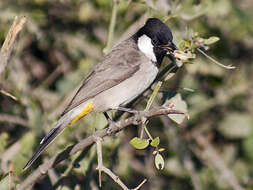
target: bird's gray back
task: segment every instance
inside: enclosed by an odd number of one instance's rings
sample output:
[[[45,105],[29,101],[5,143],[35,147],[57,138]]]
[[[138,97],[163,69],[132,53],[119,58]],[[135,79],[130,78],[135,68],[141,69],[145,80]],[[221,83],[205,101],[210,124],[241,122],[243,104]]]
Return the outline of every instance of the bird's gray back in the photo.
[[[75,95],[70,103],[65,110],[62,115],[66,113],[84,102],[104,91],[111,88],[116,85],[130,77],[139,70],[141,64],[145,62],[149,62],[149,60],[142,52],[138,51],[138,48],[133,38],[129,38],[116,46],[112,48],[111,52],[107,55],[98,63],[90,74],[84,79],[83,83]]]

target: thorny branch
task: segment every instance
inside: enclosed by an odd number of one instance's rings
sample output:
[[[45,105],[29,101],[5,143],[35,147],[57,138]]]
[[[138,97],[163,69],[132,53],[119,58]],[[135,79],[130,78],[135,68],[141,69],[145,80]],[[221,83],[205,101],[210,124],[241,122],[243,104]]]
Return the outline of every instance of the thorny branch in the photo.
[[[17,190],[24,190],[31,186],[32,185],[43,176],[48,172],[48,170],[55,167],[61,162],[77,152],[86,148],[92,145],[97,141],[95,139],[99,137],[102,138],[108,136],[108,128],[105,129],[96,131],[95,133],[84,139],[78,143],[68,147],[68,148],[63,151],[46,162],[42,164],[25,179],[17,188]],[[141,111],[133,116],[124,120],[121,120],[113,124],[112,122],[110,125],[110,134],[114,134],[130,126],[135,125],[141,122],[141,119],[144,117],[149,118],[162,115],[175,114],[184,114],[186,113],[180,111],[171,109],[171,108],[166,105],[164,105],[157,108],[152,109],[148,111]]]

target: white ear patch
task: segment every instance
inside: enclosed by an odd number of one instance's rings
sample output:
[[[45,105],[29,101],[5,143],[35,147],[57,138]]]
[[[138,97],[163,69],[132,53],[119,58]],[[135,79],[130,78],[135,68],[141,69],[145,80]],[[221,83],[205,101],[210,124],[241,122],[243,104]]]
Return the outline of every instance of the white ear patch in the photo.
[[[150,59],[155,62],[157,62],[155,54],[153,50],[153,46],[154,47],[151,42],[151,40],[148,36],[144,34],[143,36],[142,34],[142,36],[138,38],[138,48]]]

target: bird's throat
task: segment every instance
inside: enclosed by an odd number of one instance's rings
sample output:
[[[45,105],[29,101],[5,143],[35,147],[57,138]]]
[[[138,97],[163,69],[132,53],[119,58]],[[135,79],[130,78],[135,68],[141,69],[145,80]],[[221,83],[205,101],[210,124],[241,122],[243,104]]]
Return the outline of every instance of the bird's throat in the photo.
[[[139,50],[143,52],[145,55],[147,57],[153,61],[153,62],[157,62],[156,56],[154,52],[154,46],[152,44],[151,40],[148,36],[144,34],[145,35],[140,36],[137,41],[137,43]]]

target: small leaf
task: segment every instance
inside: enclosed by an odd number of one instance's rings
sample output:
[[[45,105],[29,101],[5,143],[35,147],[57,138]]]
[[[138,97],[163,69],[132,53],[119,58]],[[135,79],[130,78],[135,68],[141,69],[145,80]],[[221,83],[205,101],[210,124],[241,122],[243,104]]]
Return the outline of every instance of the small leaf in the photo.
[[[190,48],[191,46],[191,41],[188,40],[184,42],[186,43],[184,44],[185,46],[185,48]]]
[[[213,36],[209,38],[204,40],[204,44],[209,45],[217,42],[218,40],[219,42],[219,37]]]
[[[155,165],[158,170],[162,170],[164,167],[164,160],[162,156],[160,156],[162,155],[158,153],[155,157]]]
[[[1,177],[0,184],[0,189],[2,190],[6,190],[10,189],[10,183],[9,179],[11,178],[8,177],[8,173],[4,174],[3,173],[0,177]]]
[[[0,181],[2,181],[5,177],[9,175],[9,173],[3,173],[5,174],[0,174]]]
[[[134,137],[130,142],[131,145],[137,149],[145,149],[149,144],[149,140],[147,139],[143,139],[136,137]]]
[[[165,148],[161,148],[157,151],[162,152],[166,149]]]
[[[155,155],[159,152],[156,151],[152,151],[154,152],[151,154]]]
[[[151,141],[150,145],[154,147],[157,147],[159,145],[160,141],[159,137],[157,137]]]
[[[180,94],[177,94],[168,101],[174,104],[173,110],[174,109],[184,112],[187,112],[187,105],[185,101],[183,100],[182,99]],[[186,116],[185,114],[169,114],[168,117],[178,124],[181,124],[184,120]]]

